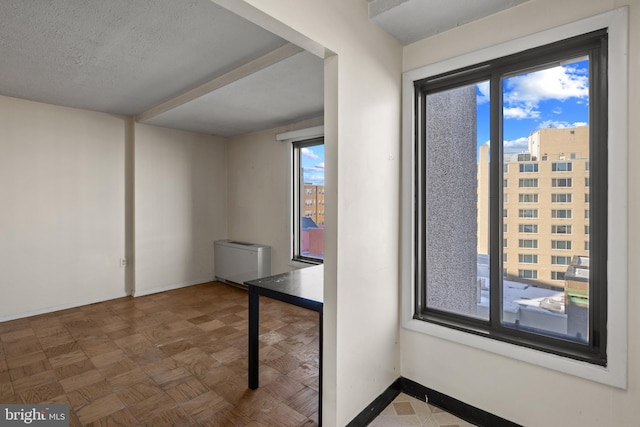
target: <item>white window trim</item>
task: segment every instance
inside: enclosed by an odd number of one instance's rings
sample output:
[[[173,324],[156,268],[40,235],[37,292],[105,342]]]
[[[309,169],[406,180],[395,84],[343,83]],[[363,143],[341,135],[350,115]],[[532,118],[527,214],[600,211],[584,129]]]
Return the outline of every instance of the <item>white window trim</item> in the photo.
[[[276,140],[284,142],[288,144],[288,168],[289,172],[288,177],[289,181],[288,192],[288,199],[292,205],[294,202],[294,184],[291,178],[294,172],[293,155],[293,143],[306,140],[322,137],[324,136],[324,125],[307,128],[281,133],[276,135]],[[291,235],[288,236],[289,244],[289,256],[288,265],[293,267],[300,268],[308,267],[312,264],[294,259],[295,255],[295,248]],[[296,219],[293,214],[293,206],[291,205],[289,209],[289,232],[291,233],[294,228]]]
[[[585,19],[413,70],[403,73],[403,136],[401,254],[402,324],[404,328],[455,342],[596,382],[624,389],[627,389],[627,303],[626,299],[628,282],[627,223],[627,208],[628,170],[627,163],[628,141],[628,70],[628,6]],[[414,264],[413,231],[415,227],[414,214],[414,152],[414,82],[426,78],[446,72],[597,30],[607,27],[609,32],[608,53],[608,74],[609,80],[608,123],[608,286],[607,353],[608,365],[604,367],[499,341],[414,319]]]

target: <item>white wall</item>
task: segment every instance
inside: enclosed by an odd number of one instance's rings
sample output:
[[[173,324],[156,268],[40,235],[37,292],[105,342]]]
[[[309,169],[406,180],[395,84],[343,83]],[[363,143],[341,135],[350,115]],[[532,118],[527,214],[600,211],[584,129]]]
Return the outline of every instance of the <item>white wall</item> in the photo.
[[[276,140],[276,135],[283,132],[321,125],[322,118],[297,123],[289,126],[245,135],[229,139],[227,163],[228,171],[228,239],[271,245],[271,272],[277,274],[295,269],[290,264],[290,215],[291,205],[290,198],[291,174],[290,170],[291,150],[291,143]]]
[[[628,273],[629,282],[628,353],[628,389],[623,390],[590,381],[407,330],[401,330],[401,360],[403,376],[480,408],[526,426],[602,426],[606,425],[635,426],[640,418],[640,315],[635,307],[640,299],[640,289],[631,262]],[[640,85],[634,77],[640,75],[640,3],[635,1],[568,0],[561,2],[550,0],[532,0],[517,7],[406,47],[404,51],[404,70],[409,70],[547,29],[630,4],[629,67],[629,166],[640,162],[640,124],[632,118],[640,116]],[[634,184],[640,182],[640,169],[629,167],[628,219],[640,218],[640,193]],[[637,221],[629,221],[629,260],[640,259],[640,226]]]
[[[0,292],[0,321],[118,297],[125,295],[124,271],[118,262],[124,255],[124,120],[110,115],[4,97],[0,97]]]
[[[157,127],[141,124],[135,124],[135,160],[134,164],[135,196],[135,231],[134,236],[135,258],[133,262],[135,270],[135,292],[136,296],[213,280],[214,274],[213,244],[215,240],[227,238],[227,184],[226,143],[223,138]]]
[[[398,353],[398,247],[401,48],[396,41],[369,22],[366,1],[322,0],[295,2],[288,0],[214,0],[286,37],[307,47],[305,37],[329,49],[325,63],[325,176],[326,180],[325,207],[325,289],[323,421],[329,426],[342,426],[348,423],[399,376]],[[269,18],[280,21],[283,26]]]

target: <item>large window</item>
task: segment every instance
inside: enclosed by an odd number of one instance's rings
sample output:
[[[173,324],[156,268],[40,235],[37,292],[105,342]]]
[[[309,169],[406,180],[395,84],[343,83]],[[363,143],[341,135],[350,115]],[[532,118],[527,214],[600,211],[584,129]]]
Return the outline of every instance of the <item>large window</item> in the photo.
[[[414,319],[600,365],[607,364],[607,123],[607,31],[598,31],[500,58],[431,76],[414,83],[415,105],[415,182],[417,193],[414,214],[415,282]],[[552,240],[551,234],[570,234],[573,226],[582,229],[585,218],[573,218],[571,209],[552,209],[548,199],[534,209],[518,207],[518,216],[503,216],[507,196],[524,188],[537,188],[549,194],[554,187],[572,187],[573,178],[587,181],[592,175],[598,186],[587,187],[590,200],[590,250],[573,246],[569,240]],[[535,239],[519,239],[516,251],[528,250],[518,256],[519,263],[538,263],[538,269],[511,269],[504,263],[503,226],[512,221],[542,221],[550,218],[563,219],[562,224],[554,224]],[[561,271],[537,275],[539,271],[550,271],[550,250],[563,250],[562,262],[570,258],[582,262],[580,278]],[[516,160],[523,161],[542,159],[543,163],[520,164],[520,174],[537,173],[536,178],[518,177],[518,189],[510,190],[505,184],[505,164]],[[536,203],[537,196],[517,192],[519,203]],[[538,224],[518,224],[520,233],[538,232]],[[571,193],[551,196],[554,204],[571,202]],[[590,163],[590,170],[575,168],[565,158]]]
[[[324,162],[324,138],[315,138],[308,140],[293,142],[293,219],[293,260],[310,263],[322,263],[324,258],[324,221],[325,207]]]

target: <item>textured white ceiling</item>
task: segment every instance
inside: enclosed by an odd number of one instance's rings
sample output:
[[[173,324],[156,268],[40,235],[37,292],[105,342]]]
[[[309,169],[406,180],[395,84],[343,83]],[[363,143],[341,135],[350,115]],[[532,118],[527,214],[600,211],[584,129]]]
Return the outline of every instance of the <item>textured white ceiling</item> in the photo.
[[[0,94],[42,102],[125,115],[138,115],[205,82],[230,72],[284,45],[287,41],[206,0],[1,0],[0,8]],[[286,61],[280,66],[272,66],[239,80],[202,100],[196,99],[193,105],[185,104],[180,109],[193,115],[178,123],[179,112],[154,117],[153,124],[210,133],[224,130],[225,136],[272,126],[270,116],[286,122],[286,114],[322,115],[322,60],[314,56],[302,66],[299,61]],[[266,114],[247,115],[242,109],[226,107],[241,104],[247,95],[260,98],[262,107],[273,109]],[[300,97],[300,80],[306,80],[309,92]],[[289,79],[294,90],[283,90]],[[275,104],[288,107],[280,112],[275,110]],[[278,102],[269,106],[267,100],[274,97]],[[270,79],[278,80],[277,84],[269,84]]]
[[[323,60],[305,51],[298,54],[251,75],[145,121],[146,123],[225,136],[229,136],[264,129],[318,116],[323,110]],[[251,117],[251,124],[247,123],[246,117]],[[209,117],[216,117],[215,121],[211,121]]]
[[[393,36],[404,45],[417,41],[498,12],[529,0],[369,0],[369,16],[371,20]]]
[[[210,0],[1,0],[0,8],[0,95],[117,114],[136,116],[145,123],[187,130],[230,136],[277,126],[312,117],[323,114],[323,60],[305,51],[294,55],[271,55],[281,49],[289,49],[287,41],[217,5]],[[370,19],[405,44],[519,4],[527,0],[369,0]],[[214,88],[185,99],[192,88]],[[265,57],[279,57],[273,63]]]

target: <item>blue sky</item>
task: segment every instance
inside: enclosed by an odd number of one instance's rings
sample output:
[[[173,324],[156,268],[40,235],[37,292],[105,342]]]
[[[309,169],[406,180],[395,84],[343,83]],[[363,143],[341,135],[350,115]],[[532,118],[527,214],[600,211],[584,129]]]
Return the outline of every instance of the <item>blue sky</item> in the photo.
[[[318,145],[316,146],[306,147],[301,149],[301,161],[304,172],[304,182],[319,185],[324,185],[324,145]]]
[[[588,124],[588,59],[582,58],[574,62],[534,72],[519,75],[505,79],[503,86],[504,148],[504,152],[520,152],[527,150],[527,138],[531,132],[541,128],[551,127],[560,128],[583,126]],[[489,142],[489,104],[488,100],[489,84],[477,84],[478,146]]]

